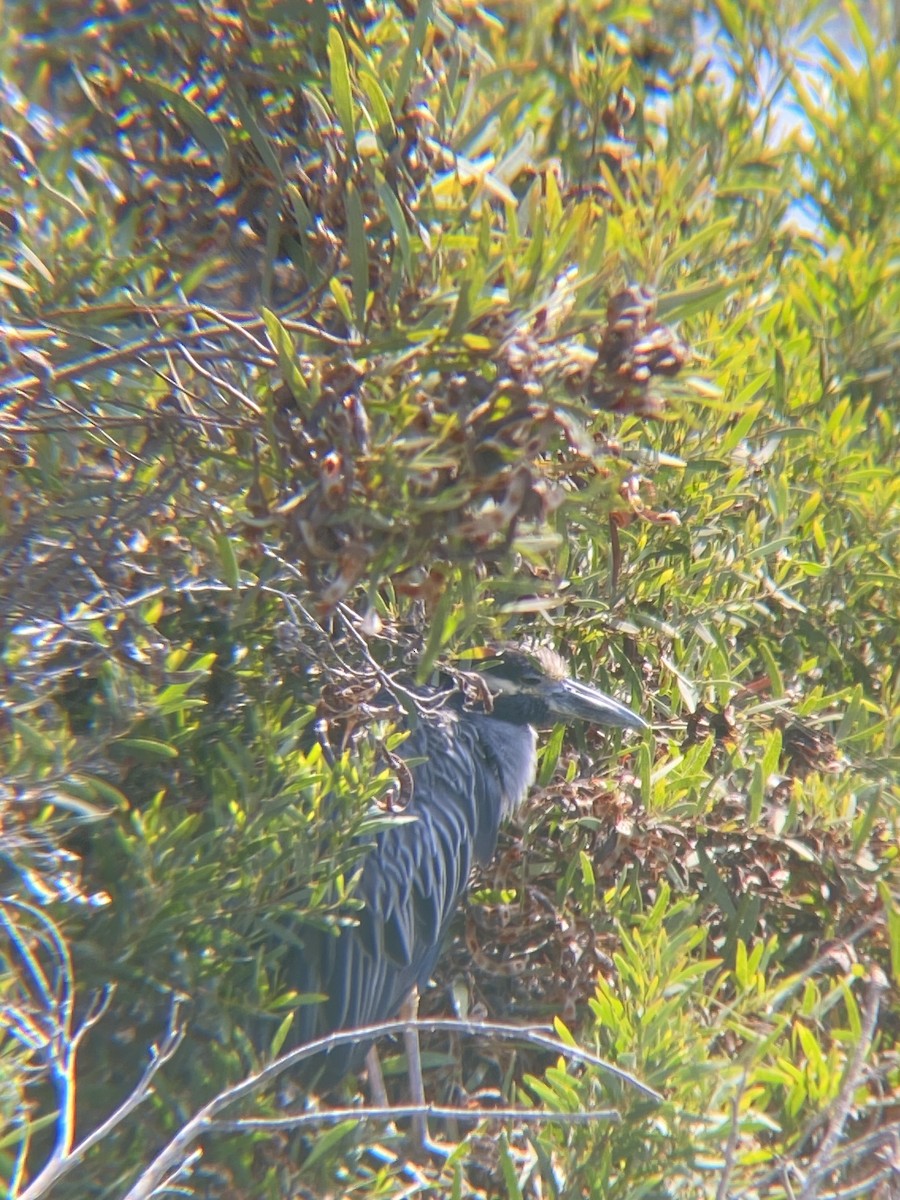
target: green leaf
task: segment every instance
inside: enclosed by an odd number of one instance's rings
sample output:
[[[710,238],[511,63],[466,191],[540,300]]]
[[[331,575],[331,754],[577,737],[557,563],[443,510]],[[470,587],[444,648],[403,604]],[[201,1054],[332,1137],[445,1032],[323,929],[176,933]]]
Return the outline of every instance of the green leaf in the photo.
[[[506,1193],[510,1200],[523,1200],[523,1194],[517,1178],[516,1169],[510,1153],[508,1140],[505,1133],[501,1133],[499,1139],[498,1146],[500,1166],[506,1188]]]
[[[329,28],[328,41],[328,53],[332,99],[345,137],[348,155],[356,156],[356,129],[351,84],[346,50],[341,32],[333,25]]]
[[[698,842],[696,849],[699,864],[712,900],[727,918],[732,919],[736,917],[736,911],[730,893],[722,881],[714,865],[702,844]]]
[[[358,78],[359,83],[369,101],[376,130],[388,150],[391,148],[397,136],[397,131],[386,96],[376,76],[366,67],[360,67]]]
[[[65,787],[54,790],[52,797],[52,801],[55,808],[68,811],[82,821],[96,821],[106,816],[108,810],[97,807],[94,794],[95,789],[89,782],[81,782],[75,778],[70,778]]]
[[[579,851],[579,858],[581,867],[582,881],[585,887],[592,890],[596,884],[593,865],[589,856],[584,850]]]
[[[384,206],[396,237],[405,272],[408,276],[412,266],[412,259],[409,232],[404,214],[397,198],[389,186],[384,182],[379,180],[376,184],[376,188]]]
[[[281,1021],[271,1041],[269,1048],[269,1056],[272,1061],[278,1057],[293,1024],[297,1013],[291,1011]]]
[[[762,762],[762,773],[766,783],[776,774],[780,763],[782,748],[782,731],[775,727],[768,736]]]
[[[117,756],[127,756],[142,759],[174,759],[179,756],[176,748],[166,743],[147,738],[126,737],[116,739],[111,745],[110,750],[116,752]]]
[[[226,533],[216,535],[216,542],[219,552],[224,581],[233,589],[237,590],[240,580],[240,571],[232,540]]]
[[[451,588],[446,588],[440,596],[431,616],[427,639],[417,666],[417,680],[423,684],[431,674],[438,656],[456,628],[456,622],[451,619],[454,596]]]
[[[189,129],[197,141],[208,152],[220,171],[225,172],[230,154],[228,145],[222,133],[206,112],[174,87],[155,78],[131,75],[130,84],[138,94],[143,94],[155,101],[168,104]]]
[[[82,775],[81,778],[102,798],[123,812],[129,808],[129,802],[124,793],[106,780],[96,775]]]
[[[270,340],[278,358],[279,367],[285,382],[296,400],[301,403],[306,411],[310,411],[314,405],[314,399],[297,363],[297,353],[291,336],[275,313],[270,309],[263,307],[261,313]]]
[[[422,0],[417,9],[414,23],[401,64],[394,88],[393,105],[393,112],[396,118],[402,113],[418,57],[422,50],[432,17],[433,9],[433,0]]]
[[[546,788],[552,780],[559,762],[565,737],[565,728],[561,725],[557,725],[541,751],[539,773],[536,781],[539,788]]]
[[[359,193],[351,181],[347,186],[345,198],[348,227],[347,231],[352,285],[353,306],[356,320],[356,328],[361,332],[365,326],[369,278],[368,255],[363,211]]]
[[[304,1172],[309,1171],[316,1162],[325,1157],[342,1141],[353,1131],[359,1127],[360,1121],[353,1119],[348,1119],[338,1123],[332,1128],[317,1132],[311,1151],[304,1160]]]
[[[885,881],[879,881],[878,888],[884,908],[888,938],[891,976],[895,986],[900,986],[900,905]]]
[[[726,284],[718,281],[699,283],[681,289],[677,292],[668,292],[660,294],[657,304],[657,315],[660,320],[670,322],[682,321],[697,315],[707,313],[724,305],[730,295],[751,282],[750,277],[741,277]]]
[[[280,161],[272,146],[269,136],[260,126],[244,95],[239,87],[235,87],[230,93],[241,123],[241,128],[246,132],[265,165],[275,179],[279,191],[283,190],[285,183]]]
[[[335,274],[330,279],[328,284],[329,290],[337,305],[340,312],[349,328],[355,327],[354,315],[351,306],[350,299],[343,285]]]
[[[748,823],[752,828],[759,824],[765,800],[768,776],[764,771],[762,763],[758,761],[753,764],[753,772],[749,792],[749,808],[747,817]]]

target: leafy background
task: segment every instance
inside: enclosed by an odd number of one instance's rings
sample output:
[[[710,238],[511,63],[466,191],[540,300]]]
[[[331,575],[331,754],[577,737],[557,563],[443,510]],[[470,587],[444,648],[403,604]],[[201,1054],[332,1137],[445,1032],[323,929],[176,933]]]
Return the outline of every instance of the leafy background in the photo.
[[[352,837],[399,784],[384,748],[399,716],[373,707],[379,670],[428,679],[436,662],[497,637],[555,645],[577,674],[640,705],[655,731],[638,745],[575,730],[544,737],[538,786],[473,890],[423,1010],[546,1022],[662,1091],[663,1103],[535,1050],[433,1034],[426,1085],[433,1101],[620,1112],[620,1123],[459,1122],[436,1131],[458,1145],[446,1161],[410,1167],[374,1148],[398,1146],[381,1124],[342,1123],[322,1137],[237,1125],[209,1134],[177,1186],[195,1195],[779,1196],[896,1195],[900,906],[897,859],[897,670],[898,58],[893,7],[842,5],[839,21],[811,5],[460,4],[314,3],[93,5],[11,4],[1,43],[3,364],[0,368],[2,717],[3,1041],[0,1050],[1,1169],[14,1195],[123,1196],[199,1106],[260,1064],[248,1031],[293,1004],[278,975],[278,948],[296,921],[334,919],[336,887],[353,885]],[[71,1154],[136,1087],[154,1045],[166,1054],[173,999],[184,1039],[152,1079],[152,1095],[83,1154]],[[304,1105],[286,1077],[257,1091],[230,1117],[275,1117]]]

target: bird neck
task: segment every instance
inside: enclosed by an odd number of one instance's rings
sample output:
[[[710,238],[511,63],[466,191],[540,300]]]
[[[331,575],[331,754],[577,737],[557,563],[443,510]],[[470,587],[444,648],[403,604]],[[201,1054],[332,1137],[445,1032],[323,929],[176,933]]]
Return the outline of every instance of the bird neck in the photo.
[[[526,720],[510,721],[497,717],[496,712],[489,714],[470,712],[463,716],[464,726],[474,738],[479,748],[476,760],[485,772],[482,794],[493,798],[489,804],[494,840],[501,819],[509,816],[523,800],[534,780],[537,766],[535,729]]]
[[[549,709],[545,702],[538,697],[524,693],[500,693],[494,697],[492,712],[494,719],[518,726],[529,725],[536,726],[546,723],[549,715]]]

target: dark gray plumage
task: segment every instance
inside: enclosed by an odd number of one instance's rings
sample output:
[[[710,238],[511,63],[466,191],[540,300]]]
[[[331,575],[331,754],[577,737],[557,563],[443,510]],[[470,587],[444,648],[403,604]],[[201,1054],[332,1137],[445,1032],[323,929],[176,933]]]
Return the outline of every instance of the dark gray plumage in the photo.
[[[364,857],[356,895],[363,903],[355,926],[347,926],[336,936],[311,926],[296,931],[304,947],[288,951],[282,964],[283,983],[303,993],[325,993],[328,1001],[298,1007],[286,1045],[304,1044],[327,1033],[393,1019],[411,990],[425,987],[437,962],[450,921],[465,890],[474,863],[487,863],[495,851],[501,821],[516,809],[533,781],[536,762],[536,726],[574,717],[632,729],[645,729],[646,723],[626,707],[594,690],[564,677],[558,656],[543,653],[535,658],[505,652],[483,674],[494,699],[491,713],[450,703],[436,718],[421,719],[400,750],[411,763],[412,795],[401,820],[379,832]],[[368,1045],[339,1046],[314,1060],[304,1075],[310,1084],[326,1088],[362,1065]]]

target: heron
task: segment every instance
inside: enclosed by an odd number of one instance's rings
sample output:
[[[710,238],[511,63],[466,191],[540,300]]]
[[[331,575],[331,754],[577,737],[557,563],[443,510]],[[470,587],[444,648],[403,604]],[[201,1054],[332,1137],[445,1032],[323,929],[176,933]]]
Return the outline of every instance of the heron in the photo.
[[[406,1000],[426,987],[475,864],[487,864],[495,852],[501,823],[515,812],[536,778],[537,728],[563,721],[577,720],[638,731],[648,728],[644,719],[626,705],[568,676],[563,658],[544,648],[534,653],[506,649],[485,662],[479,673],[485,688],[483,703],[467,703],[458,688],[447,691],[446,701],[419,718],[398,751],[409,765],[412,793],[399,821],[387,823],[362,853],[355,898],[361,906],[335,931],[311,926],[294,932],[281,964],[282,981],[298,992],[325,996],[318,1002],[299,1005],[284,1045],[302,1045],[335,1031],[349,1030],[397,1018]],[[327,1091],[364,1064],[370,1046],[362,1042],[336,1046],[314,1058],[304,1076],[318,1092]],[[407,1041],[413,1102],[423,1103],[417,1044]],[[413,1140],[425,1144],[424,1120],[414,1124]]]

